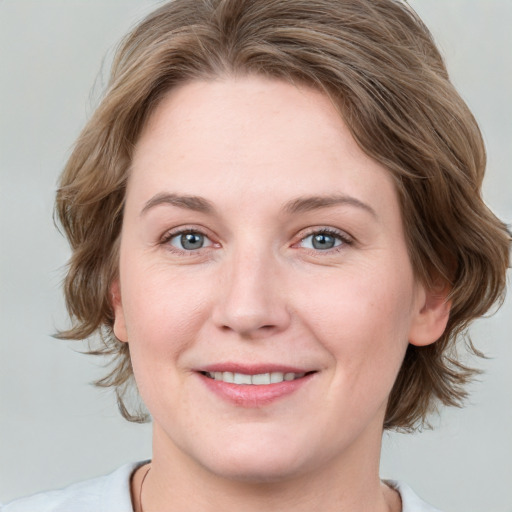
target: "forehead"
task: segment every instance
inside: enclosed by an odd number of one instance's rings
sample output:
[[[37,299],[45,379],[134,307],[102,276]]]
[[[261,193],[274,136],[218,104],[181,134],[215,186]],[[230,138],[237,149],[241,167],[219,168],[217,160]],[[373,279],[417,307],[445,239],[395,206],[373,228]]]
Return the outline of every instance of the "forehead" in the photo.
[[[283,81],[251,76],[185,83],[169,91],[150,117],[136,145],[128,191],[145,196],[161,192],[188,193],[221,199],[254,202],[258,197],[273,198],[276,203],[294,196],[350,194],[365,202],[371,201],[378,209],[381,202],[397,200],[389,172],[369,157],[359,148],[342,118],[326,95],[312,88],[295,86]]]

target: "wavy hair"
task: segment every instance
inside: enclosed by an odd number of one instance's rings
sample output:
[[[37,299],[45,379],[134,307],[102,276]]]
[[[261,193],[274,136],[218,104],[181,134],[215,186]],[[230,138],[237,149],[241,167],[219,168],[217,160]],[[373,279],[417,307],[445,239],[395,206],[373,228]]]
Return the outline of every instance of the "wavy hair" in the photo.
[[[115,387],[122,415],[133,422],[146,419],[142,413],[130,411],[125,399],[134,381],[128,345],[117,340],[112,331],[114,317],[108,290],[118,271],[118,250],[126,185],[133,151],[145,122],[168,90],[187,81],[233,75],[256,74],[313,87],[329,95],[361,149],[391,172],[398,192],[408,249],[415,274],[427,287],[440,279],[450,285],[452,306],[446,331],[437,342],[425,347],[409,346],[389,400],[384,427],[409,430],[423,424],[437,404],[459,405],[466,395],[465,385],[476,371],[463,364],[456,350],[458,339],[466,339],[469,350],[475,350],[464,334],[470,322],[485,313],[504,296],[511,238],[506,226],[487,208],[480,193],[487,158],[481,135],[474,117],[449,80],[443,60],[427,28],[407,3],[393,0],[174,0],[158,8],[125,37],[117,52],[104,98],[83,130],[61,176],[55,211],[73,250],[65,283],[66,302],[73,326],[57,335],[66,339],[86,339],[98,332],[103,342],[90,353],[112,356],[112,368],[97,384]]]

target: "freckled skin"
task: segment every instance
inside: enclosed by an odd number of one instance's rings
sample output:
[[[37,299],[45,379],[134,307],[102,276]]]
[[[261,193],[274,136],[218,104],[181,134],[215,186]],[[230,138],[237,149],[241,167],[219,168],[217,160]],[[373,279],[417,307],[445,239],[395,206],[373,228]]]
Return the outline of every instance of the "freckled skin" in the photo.
[[[434,342],[442,325],[426,305],[428,293],[415,281],[405,243],[397,196],[389,173],[361,151],[327,98],[317,91],[263,78],[247,77],[193,82],[171,90],[150,119],[137,144],[128,185],[120,254],[120,281],[114,284],[116,337],[129,343],[138,388],[154,420],[154,467],[147,481],[148,488],[164,490],[164,474],[180,484],[172,488],[176,500],[192,481],[262,483],[278,485],[306,478],[310,486],[338,482],[338,493],[367,495],[371,507],[379,497],[378,464],[385,405],[409,341],[423,344]],[[281,364],[317,371],[307,384],[288,396],[261,407],[242,408],[211,393],[196,370],[204,365],[225,362]],[[284,206],[304,196],[327,197],[336,195],[354,198],[375,212],[347,202],[290,214]],[[164,202],[141,212],[150,199],[161,193],[204,198],[213,208],[207,212]],[[182,231],[199,233],[204,244],[198,250],[182,246]],[[326,231],[336,242],[326,251],[313,245],[313,236]]]

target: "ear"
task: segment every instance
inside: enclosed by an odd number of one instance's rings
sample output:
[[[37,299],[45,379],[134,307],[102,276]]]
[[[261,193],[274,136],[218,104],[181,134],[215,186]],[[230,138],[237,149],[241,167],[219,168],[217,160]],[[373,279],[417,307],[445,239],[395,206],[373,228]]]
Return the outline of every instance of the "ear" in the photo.
[[[435,281],[432,287],[428,289],[423,285],[418,285],[418,295],[416,303],[416,310],[413,317],[409,334],[409,341],[412,345],[421,346],[425,346],[434,343],[441,337],[445,330],[449,317],[452,302],[448,299],[450,288],[447,283],[439,279]]]
[[[127,342],[128,338],[126,326],[123,305],[122,307],[121,293],[119,280],[117,278],[112,284],[110,288],[111,305],[114,313],[114,319],[113,330],[114,334],[119,341],[123,342]]]

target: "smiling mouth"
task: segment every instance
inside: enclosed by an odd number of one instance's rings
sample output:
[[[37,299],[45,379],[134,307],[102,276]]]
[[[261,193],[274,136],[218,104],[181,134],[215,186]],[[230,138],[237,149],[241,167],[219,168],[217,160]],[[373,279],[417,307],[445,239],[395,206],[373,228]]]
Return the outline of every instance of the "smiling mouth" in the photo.
[[[225,372],[207,372],[205,371],[200,373],[209,378],[216,381],[232,384],[243,385],[250,385],[263,386],[273,384],[277,384],[286,381],[292,381],[303,378],[315,372],[313,371],[301,373],[283,372],[274,372],[255,374],[247,374],[227,371]]]

